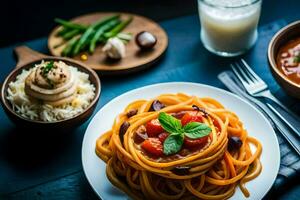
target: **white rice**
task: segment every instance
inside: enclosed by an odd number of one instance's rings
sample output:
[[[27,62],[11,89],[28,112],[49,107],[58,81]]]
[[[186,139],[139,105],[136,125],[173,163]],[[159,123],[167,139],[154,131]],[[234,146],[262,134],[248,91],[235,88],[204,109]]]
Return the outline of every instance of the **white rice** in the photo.
[[[26,78],[34,68],[27,70],[23,70],[22,73],[17,76],[15,82],[10,82],[7,92],[7,98],[10,102],[14,111],[25,118],[36,120],[49,122],[53,122],[70,118],[84,111],[95,97],[95,86],[89,82],[89,75],[83,72],[78,71],[78,69],[70,66],[71,72],[76,76],[77,80],[77,92],[76,96],[72,102],[63,105],[57,106],[52,106],[48,104],[45,104],[40,101],[35,100],[26,95],[24,90]]]

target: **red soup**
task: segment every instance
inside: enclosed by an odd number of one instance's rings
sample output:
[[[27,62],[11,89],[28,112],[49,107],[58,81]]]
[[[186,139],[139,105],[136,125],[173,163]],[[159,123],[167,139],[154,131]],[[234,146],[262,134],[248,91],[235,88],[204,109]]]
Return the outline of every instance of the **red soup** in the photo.
[[[300,37],[290,41],[281,47],[277,55],[276,63],[279,70],[289,79],[295,83],[300,85]]]

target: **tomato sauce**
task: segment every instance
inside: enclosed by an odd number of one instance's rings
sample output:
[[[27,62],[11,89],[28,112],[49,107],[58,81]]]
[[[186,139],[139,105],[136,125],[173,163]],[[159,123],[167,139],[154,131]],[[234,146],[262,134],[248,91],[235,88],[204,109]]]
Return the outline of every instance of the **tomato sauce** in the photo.
[[[192,139],[187,146],[185,140],[181,149],[178,153],[171,155],[165,155],[162,153],[160,153],[164,141],[169,134],[163,130],[158,134],[159,128],[156,126],[160,125],[157,119],[156,119],[149,122],[137,129],[138,130],[136,134],[134,139],[135,143],[135,147],[150,160],[157,162],[169,162],[182,159],[186,157],[189,157],[203,151],[208,148],[211,143],[211,136],[206,136],[201,144],[197,145],[193,145]],[[186,117],[180,113],[173,113],[172,115],[183,122]],[[146,152],[143,145],[151,145],[149,144],[145,144],[151,141],[153,146],[148,147],[153,153]],[[146,142],[141,142],[140,134],[148,135],[145,137],[151,140]],[[200,117],[204,117],[200,111],[195,113]],[[159,139],[162,142],[160,146],[157,143]],[[187,112],[191,113],[196,111],[188,111],[183,113],[187,114]],[[192,119],[198,119],[194,116],[192,116]],[[149,128],[151,128],[151,132],[149,132]],[[142,134],[140,130],[142,130]]]
[[[300,37],[290,41],[281,47],[277,55],[276,62],[278,68],[287,78],[295,83],[300,85]]]

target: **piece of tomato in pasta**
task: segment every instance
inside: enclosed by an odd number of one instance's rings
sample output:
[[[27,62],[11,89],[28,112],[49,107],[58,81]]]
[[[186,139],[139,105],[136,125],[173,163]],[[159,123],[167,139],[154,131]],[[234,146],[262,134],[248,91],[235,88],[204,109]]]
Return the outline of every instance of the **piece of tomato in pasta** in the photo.
[[[202,137],[197,139],[192,139],[185,136],[184,139],[184,147],[187,148],[200,148],[202,147],[207,143],[209,136]]]
[[[154,119],[152,120],[148,122],[147,121],[146,127],[147,135],[150,137],[155,137],[159,135],[160,133],[164,132],[164,130],[159,122],[159,120],[158,119]]]
[[[197,113],[199,112],[188,112],[182,117],[181,122],[182,126],[183,126],[189,123],[190,122],[203,122],[203,117],[199,114]]]
[[[160,133],[158,136],[159,140],[163,143],[169,135],[169,133],[163,132],[164,133]]]
[[[148,153],[149,153],[154,156],[162,156],[163,154],[163,146],[161,141],[157,138],[150,138],[146,139],[142,144],[141,147]]]

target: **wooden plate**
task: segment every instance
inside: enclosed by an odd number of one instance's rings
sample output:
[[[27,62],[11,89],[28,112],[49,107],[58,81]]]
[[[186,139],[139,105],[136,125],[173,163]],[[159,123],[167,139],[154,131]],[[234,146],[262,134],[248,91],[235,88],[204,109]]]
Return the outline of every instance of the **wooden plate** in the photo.
[[[84,52],[74,57],[73,59],[82,61],[89,66],[93,69],[101,72],[101,74],[117,74],[136,71],[146,68],[150,66],[156,62],[162,56],[166,49],[168,44],[168,38],[165,32],[158,24],[151,20],[147,18],[138,15],[126,13],[120,13],[122,19],[126,19],[129,15],[133,16],[133,21],[121,32],[128,33],[133,33],[133,38],[126,46],[126,55],[123,59],[116,61],[110,61],[102,51],[103,45],[98,45],[93,55]],[[148,31],[153,34],[157,37],[157,43],[153,49],[149,51],[141,51],[136,44],[134,38],[138,32],[142,31]],[[60,56],[63,49],[64,45],[57,48],[53,47],[60,43],[64,40],[60,37],[56,37],[56,33],[63,27],[59,26],[54,29],[50,34],[48,40],[48,47],[51,54],[55,56]],[[82,24],[90,24],[98,20],[103,17],[110,16],[117,13],[104,13],[99,13],[89,14],[77,17],[71,20],[71,21]],[[89,55],[87,61],[83,61],[79,58],[83,54]]]

